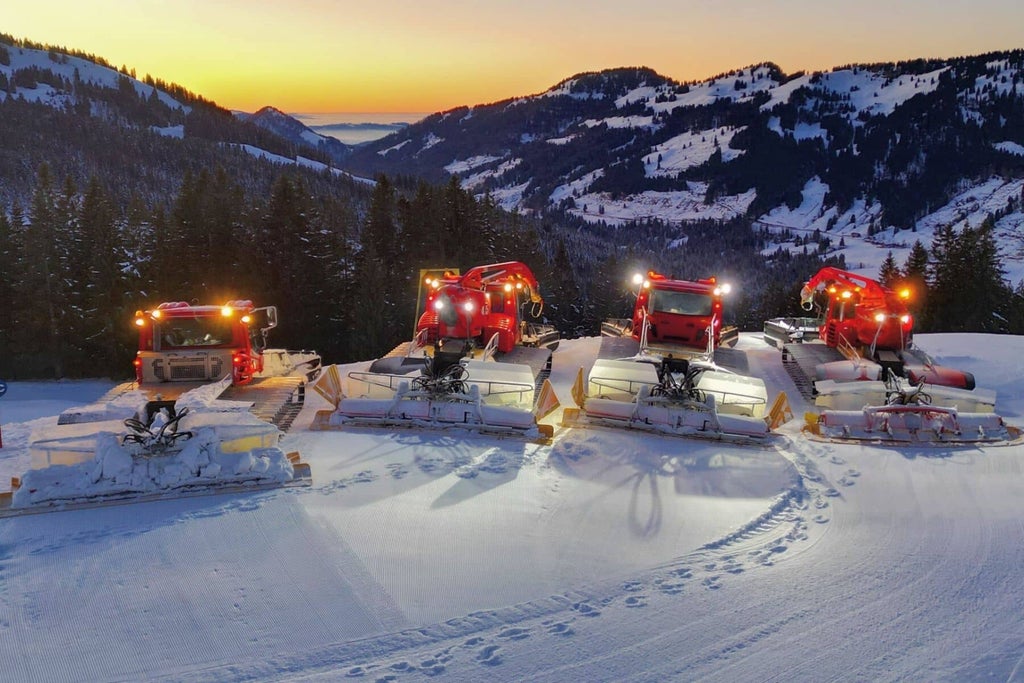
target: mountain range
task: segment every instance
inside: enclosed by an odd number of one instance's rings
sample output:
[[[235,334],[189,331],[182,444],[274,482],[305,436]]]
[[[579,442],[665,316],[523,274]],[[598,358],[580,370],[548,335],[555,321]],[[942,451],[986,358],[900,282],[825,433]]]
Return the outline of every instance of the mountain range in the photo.
[[[204,153],[232,167],[264,163],[296,165],[317,174],[410,176],[441,183],[455,176],[464,188],[507,209],[590,230],[626,245],[637,225],[661,225],[670,248],[684,245],[686,228],[699,222],[743,220],[759,235],[765,256],[782,251],[843,255],[850,266],[874,272],[888,251],[905,258],[915,240],[928,245],[937,226],[976,227],[988,218],[996,227],[1009,280],[1024,278],[1024,49],[958,58],[841,66],[826,72],[786,74],[771,62],[748,66],[698,82],[679,82],[641,66],[574,75],[539,94],[439,112],[381,139],[357,146],[346,145],[269,106],[251,114],[227,111],[179,87],[114,69],[100,58],[9,40],[0,53],[0,101],[42,105],[60,113],[84,108],[97,127],[116,125],[124,140],[143,135],[151,145],[182,148],[202,143]],[[19,144],[16,134],[0,145],[8,156],[22,151],[21,168],[49,158],[57,167],[85,174],[97,164],[115,174],[117,165],[99,153],[65,152]],[[1,164],[0,198],[26,200],[29,188],[24,178]],[[144,190],[159,193],[159,172]]]
[[[847,262],[874,270],[888,250],[904,257],[916,239],[928,245],[937,226],[977,227],[987,218],[996,223],[1011,279],[1024,277],[1024,212],[1024,50],[958,58],[841,66],[827,72],[785,74],[771,62],[742,68],[700,82],[680,83],[646,68],[627,68],[575,75],[540,94],[438,113],[395,134],[354,150],[344,164],[355,173],[411,173],[439,181],[456,174],[465,188],[490,197],[509,210],[575,218],[585,223],[625,227],[651,221],[680,226],[697,221],[744,218],[766,236],[765,254],[779,248],[802,251],[808,244],[824,253],[846,252]]]

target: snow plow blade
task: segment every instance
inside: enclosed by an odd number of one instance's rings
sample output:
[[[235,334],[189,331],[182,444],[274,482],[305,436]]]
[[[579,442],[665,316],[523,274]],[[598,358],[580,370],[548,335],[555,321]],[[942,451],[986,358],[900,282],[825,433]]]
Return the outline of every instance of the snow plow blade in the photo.
[[[579,409],[567,408],[563,414],[563,426],[573,427],[594,425],[639,430],[678,436],[745,443],[766,441],[770,433],[766,418],[767,392],[761,380],[731,373],[711,365],[692,363],[684,359],[667,359],[658,364],[625,360],[608,360],[598,359],[589,373],[585,391],[581,369],[573,394]]]
[[[995,392],[982,389],[969,390],[943,386],[875,381],[843,382],[825,380],[816,383],[816,405],[823,410],[818,416],[808,415],[807,428],[812,434],[831,440],[906,443],[964,444],[1014,442],[1020,439],[1020,430],[1006,424],[995,412]]]
[[[553,434],[552,425],[539,424],[538,420],[551,411],[550,383],[546,382],[540,401],[535,401],[534,375],[529,366],[516,364],[465,359],[447,366],[438,377],[432,376],[430,366],[437,363],[435,356],[419,376],[358,372],[348,372],[347,382],[341,382],[337,370],[330,367],[313,388],[337,406],[333,411],[318,411],[311,428],[315,430],[341,429],[347,426],[382,427],[401,427],[427,429],[460,429],[487,434],[519,437],[543,443],[549,441]]]
[[[63,426],[58,437],[33,440],[29,445],[32,467],[23,477],[12,480],[12,491],[0,496],[0,517],[218,494],[256,491],[281,487],[311,485],[311,471],[295,452],[287,454],[279,448],[280,429],[245,412],[191,412],[186,408],[175,409],[172,401],[148,403],[151,414],[125,420],[123,428],[117,421]]]
[[[177,500],[187,498],[260,492],[289,487],[307,487],[312,485],[311,470],[308,464],[303,462],[299,453],[290,451],[286,456],[292,464],[294,477],[286,481],[265,481],[255,480],[224,483],[214,486],[198,483],[173,489],[143,493],[125,493],[50,501],[19,507],[13,505],[14,494],[24,485],[19,477],[12,480],[12,491],[0,493],[0,518],[5,518],[64,511],[80,510],[157,501]]]
[[[831,440],[885,442],[896,444],[913,443],[932,443],[937,445],[1012,442],[1020,439],[1020,430],[1006,425],[1000,416],[990,413],[961,413],[956,408],[913,405],[893,405],[889,406],[868,406],[859,411],[824,410],[809,427],[814,434]]]

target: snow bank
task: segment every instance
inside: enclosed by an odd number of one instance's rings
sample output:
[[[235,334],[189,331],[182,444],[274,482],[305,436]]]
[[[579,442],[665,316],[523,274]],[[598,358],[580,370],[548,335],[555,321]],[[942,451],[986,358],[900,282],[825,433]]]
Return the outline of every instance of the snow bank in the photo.
[[[24,475],[20,487],[13,491],[13,507],[26,507],[38,504],[138,494],[149,494],[185,488],[234,484],[284,482],[293,479],[294,469],[286,454],[278,447],[264,447],[236,452],[224,452],[224,437],[213,427],[202,427],[192,437],[162,451],[134,443],[121,443],[120,435],[110,432],[101,432],[95,435],[95,456],[90,460],[70,465],[57,465],[31,470]]]

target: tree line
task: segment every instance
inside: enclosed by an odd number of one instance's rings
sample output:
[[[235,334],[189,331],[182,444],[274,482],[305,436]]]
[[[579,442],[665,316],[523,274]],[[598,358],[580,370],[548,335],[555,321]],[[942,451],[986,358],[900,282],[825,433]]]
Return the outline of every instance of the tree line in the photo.
[[[301,174],[280,174],[266,198],[250,198],[223,170],[186,172],[176,196],[167,204],[149,204],[137,197],[120,207],[95,178],[80,190],[69,177],[58,183],[45,163],[38,170],[30,203],[0,210],[0,378],[127,376],[137,343],[132,323],[134,312],[174,300],[216,305],[232,299],[251,299],[257,305],[277,305],[281,322],[270,338],[273,345],[318,350],[329,363],[375,358],[411,335],[414,321],[419,268],[466,268],[494,261],[521,260],[536,270],[543,283],[550,271],[538,226],[471,197],[454,181],[441,188],[424,183],[404,191],[383,175],[374,183],[368,204],[312,193]],[[564,263],[563,280],[572,282],[572,269]],[[559,309],[554,304],[546,312],[549,317]]]
[[[508,260],[524,261],[537,275],[546,304],[542,316],[566,337],[597,334],[602,319],[630,316],[633,301],[629,275],[651,268],[676,278],[695,279],[715,275],[738,286],[726,311],[727,320],[746,330],[759,330],[764,319],[799,312],[798,287],[823,264],[820,253],[760,255],[765,243],[743,218],[688,225],[683,246],[677,229],[653,223],[617,228],[566,224],[509,213],[464,191],[455,177],[442,187],[409,178],[378,177],[365,198],[347,198],[312,191],[304,174],[284,172],[275,179],[267,196],[251,197],[225,170],[185,172],[176,195],[164,204],[135,197],[121,206],[95,177],[81,189],[69,177],[58,182],[44,163],[35,175],[30,202],[0,208],[0,377],[16,379],[130,375],[135,347],[134,312],[169,300],[217,304],[234,299],[250,299],[257,305],[277,305],[281,322],[270,338],[275,347],[317,349],[329,363],[377,358],[413,334],[420,269],[460,268]],[[1021,333],[1024,329],[1024,283],[1014,289],[1005,280],[991,220],[976,229],[939,229],[929,249],[918,241],[902,266],[889,254],[879,275],[883,283],[909,282],[916,291],[917,331],[976,331]]]
[[[966,226],[959,230],[948,224],[935,231],[930,247],[926,247],[920,240],[915,241],[904,263],[900,266],[890,251],[880,267],[878,281],[891,288],[909,287],[912,294],[911,310],[915,313],[915,329],[920,332],[978,332],[1024,334],[1024,280],[1014,286],[1007,280],[999,252],[994,222],[990,216],[977,227]]]

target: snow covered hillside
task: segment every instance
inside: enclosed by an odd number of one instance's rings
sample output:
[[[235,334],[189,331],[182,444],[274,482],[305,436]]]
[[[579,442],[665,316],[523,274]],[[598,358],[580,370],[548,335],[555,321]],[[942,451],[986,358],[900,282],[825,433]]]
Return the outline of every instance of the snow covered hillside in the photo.
[[[787,249],[845,255],[848,267],[875,273],[890,250],[899,261],[918,238],[927,247],[937,226],[978,227],[988,218],[996,223],[1011,284],[1024,277],[1022,260],[1024,152],[1024,51],[1016,51],[966,57],[838,66],[827,72],[786,74],[770,62],[741,68],[698,82],[680,83],[645,68],[623,68],[575,75],[540,94],[438,113],[354,154],[347,162],[364,172],[412,172],[440,180],[456,174],[464,188],[514,211],[569,216],[582,222],[620,227],[627,243],[631,226],[654,221],[673,227],[742,217],[768,232],[769,251]]]
[[[320,433],[307,429],[321,404],[314,393],[284,442],[312,466],[313,487],[242,495],[225,495],[14,518],[0,522],[0,645],[6,677],[23,681],[172,680],[414,681],[429,677],[452,681],[879,680],[1016,680],[1024,675],[1024,622],[1020,620],[1024,473],[1020,446],[950,449],[827,444],[809,440],[798,432],[805,406],[772,347],[747,332],[739,340],[753,374],[764,378],[772,395],[786,390],[797,416],[767,448],[752,448],[598,429],[557,430],[551,446],[455,433],[362,429]],[[1024,337],[920,334],[916,342],[939,361],[976,373],[979,385],[998,390],[1000,413],[1024,426]],[[98,397],[104,382],[12,385],[0,402],[0,476],[25,470],[29,430],[51,424],[60,409]],[[564,403],[577,370],[594,362],[599,339],[564,340],[554,356],[552,382]]]

